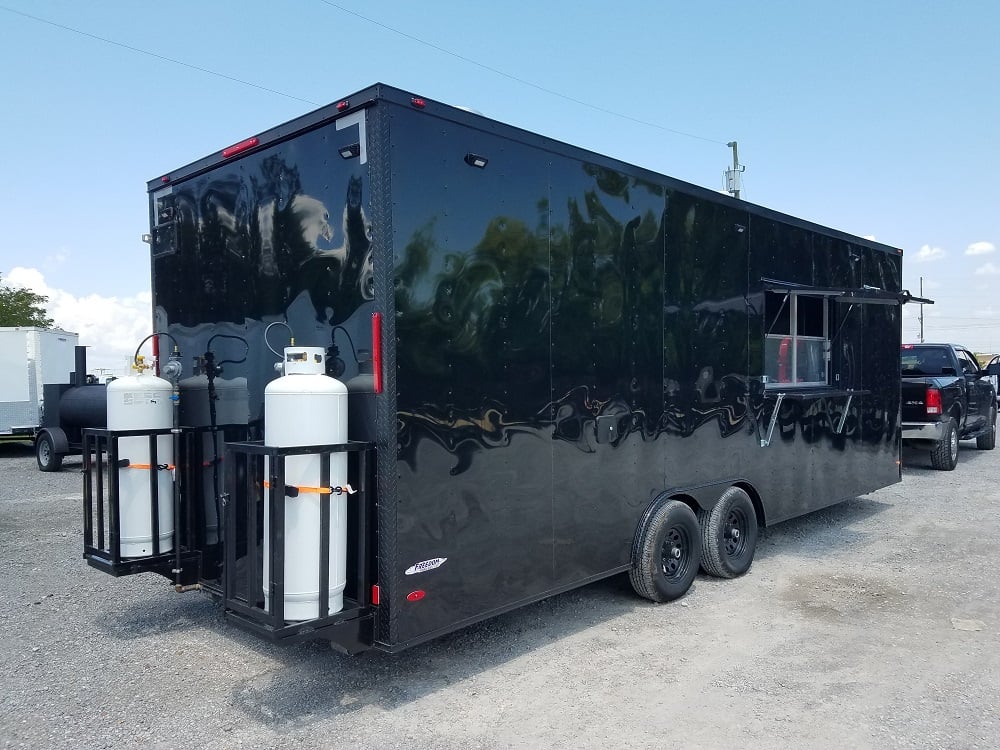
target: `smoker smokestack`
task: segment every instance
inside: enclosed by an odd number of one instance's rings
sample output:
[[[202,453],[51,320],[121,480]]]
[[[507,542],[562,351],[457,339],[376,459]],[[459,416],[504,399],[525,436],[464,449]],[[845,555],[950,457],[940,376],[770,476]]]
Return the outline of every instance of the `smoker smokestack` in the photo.
[[[86,384],[87,368],[86,347],[78,345],[75,348],[75,371],[72,380],[72,384],[76,386],[81,386]]]

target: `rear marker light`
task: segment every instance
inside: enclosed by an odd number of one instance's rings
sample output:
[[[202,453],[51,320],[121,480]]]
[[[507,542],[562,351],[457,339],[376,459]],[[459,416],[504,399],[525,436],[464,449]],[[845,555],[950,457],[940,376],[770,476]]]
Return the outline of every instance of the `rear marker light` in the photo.
[[[170,177],[168,176],[164,176],[162,177],[161,178],[161,183],[167,183],[170,181]]]
[[[422,98],[415,97],[411,99],[412,106],[422,109],[426,106],[426,101]]]
[[[378,606],[380,602],[380,586],[376,584],[372,586],[371,593],[371,602],[373,606]]]
[[[224,158],[228,158],[258,145],[260,140],[256,137],[252,137],[226,148],[222,151],[222,155]]]
[[[932,414],[937,415],[942,414],[942,403],[940,389],[929,387],[926,392],[925,403],[926,413],[930,415]]]
[[[337,110],[341,112],[349,108],[350,104],[348,100],[340,101],[336,106]]]
[[[380,312],[372,312],[372,350],[374,391],[377,395],[383,392],[382,345],[382,333],[381,329],[382,315]]]
[[[425,590],[416,590],[409,593],[406,598],[408,602],[415,602],[420,600],[424,598],[426,594]]]

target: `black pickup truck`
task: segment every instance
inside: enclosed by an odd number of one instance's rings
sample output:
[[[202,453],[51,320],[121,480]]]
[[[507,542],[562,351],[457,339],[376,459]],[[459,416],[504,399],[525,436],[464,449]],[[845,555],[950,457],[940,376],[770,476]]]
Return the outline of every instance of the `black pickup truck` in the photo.
[[[983,369],[973,354],[963,347],[951,344],[906,344],[901,347],[902,437],[905,444],[930,449],[932,466],[936,469],[950,471],[957,465],[960,439],[975,438],[978,449],[993,450],[996,443],[997,395],[989,376],[998,374],[1000,363]]]

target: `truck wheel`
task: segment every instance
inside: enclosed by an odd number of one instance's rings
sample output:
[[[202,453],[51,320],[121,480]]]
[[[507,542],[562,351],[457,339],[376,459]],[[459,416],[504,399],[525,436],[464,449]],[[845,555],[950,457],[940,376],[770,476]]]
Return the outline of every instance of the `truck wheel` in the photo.
[[[996,426],[997,410],[992,406],[989,418],[988,427],[988,432],[976,438],[977,449],[984,450],[994,450],[996,443]]]
[[[931,459],[932,467],[937,470],[948,471],[955,469],[958,459],[959,441],[957,428],[953,418],[947,421],[944,438],[937,444],[931,452]]]
[[[676,500],[667,500],[650,514],[638,534],[634,552],[630,580],[637,594],[656,602],[671,601],[684,595],[690,587],[697,572],[701,553],[699,527],[695,513],[686,505]]]
[[[733,578],[743,574],[751,567],[758,538],[758,525],[755,509],[747,493],[738,487],[729,487],[711,510],[699,510],[698,515],[702,543],[701,568],[710,575],[723,578]]]
[[[51,436],[46,432],[42,432],[37,436],[35,448],[37,465],[40,471],[47,472],[54,472],[59,471],[62,465],[63,455],[56,452],[54,442]]]

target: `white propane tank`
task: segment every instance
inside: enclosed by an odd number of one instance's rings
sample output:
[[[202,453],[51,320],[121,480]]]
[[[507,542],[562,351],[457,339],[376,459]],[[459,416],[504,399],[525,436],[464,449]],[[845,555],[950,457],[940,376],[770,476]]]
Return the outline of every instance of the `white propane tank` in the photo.
[[[333,614],[343,609],[343,592],[346,585],[347,495],[312,493],[321,486],[320,456],[304,455],[285,458],[285,484],[300,488],[298,496],[285,498],[284,620],[292,622],[319,617],[320,517],[321,501],[330,503],[329,612]],[[275,447],[339,444],[347,441],[348,390],[343,383],[325,375],[325,352],[324,348],[291,346],[284,349],[283,376],[271,382],[265,389],[265,445]],[[329,486],[336,487],[348,484],[346,453],[335,453],[331,456]],[[269,583],[269,498],[265,492],[264,566],[263,581],[266,608],[270,611]],[[269,463],[265,459],[265,478],[270,476]]]
[[[118,460],[127,460],[129,465],[118,469],[120,554],[123,558],[143,557],[153,555],[152,530],[152,499],[149,471],[156,472],[157,480],[159,552],[167,552],[173,549],[174,518],[173,509],[173,478],[172,471],[151,467],[149,438],[144,436],[122,437],[118,442]],[[116,379],[107,385],[107,429],[113,431],[170,429],[173,424],[172,386],[169,382],[145,371],[147,367],[140,355],[135,366],[136,374]],[[174,462],[172,438],[167,434],[156,437],[156,464],[172,466]]]

